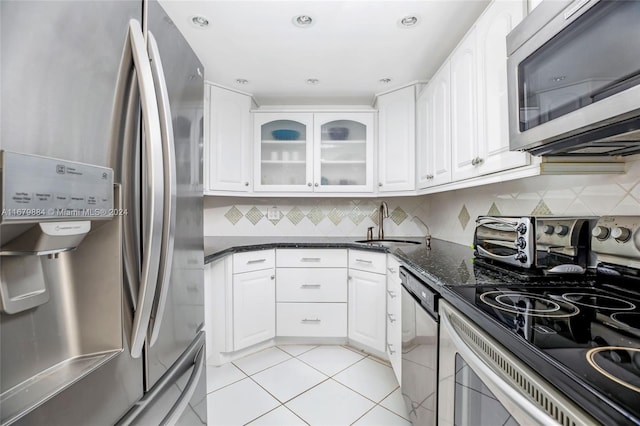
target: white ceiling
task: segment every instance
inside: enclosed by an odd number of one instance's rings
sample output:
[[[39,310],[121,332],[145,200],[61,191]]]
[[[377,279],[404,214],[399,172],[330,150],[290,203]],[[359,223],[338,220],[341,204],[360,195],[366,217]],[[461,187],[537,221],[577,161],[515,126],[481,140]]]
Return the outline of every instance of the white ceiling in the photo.
[[[375,94],[418,80],[429,80],[487,5],[489,0],[339,1],[269,1],[220,1],[160,0],[161,4],[191,45],[205,66],[205,80],[252,94],[259,105],[371,105]],[[294,17],[303,14],[311,16],[315,22],[308,28],[299,28],[292,23]],[[419,24],[408,29],[399,25],[399,20],[408,14],[419,17]],[[190,20],[195,15],[205,15],[211,24],[205,29],[194,26]],[[318,79],[320,84],[310,85],[305,82],[310,78]],[[236,79],[246,79],[250,83],[243,85],[237,84]],[[392,83],[384,84],[379,81],[384,78],[392,78]]]

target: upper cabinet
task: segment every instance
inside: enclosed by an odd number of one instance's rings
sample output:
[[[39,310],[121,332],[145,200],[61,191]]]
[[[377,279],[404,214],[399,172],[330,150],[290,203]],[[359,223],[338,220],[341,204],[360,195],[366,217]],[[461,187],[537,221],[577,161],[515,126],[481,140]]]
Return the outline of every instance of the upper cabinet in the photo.
[[[265,113],[254,113],[254,127],[256,159],[254,169],[256,180],[254,186],[255,191],[283,192],[371,192],[373,176],[373,129],[374,117],[372,113]]]
[[[451,133],[450,84],[450,64],[448,60],[440,69],[432,79],[430,83],[420,94],[416,102],[416,181],[418,189],[444,184],[451,181]]]
[[[451,77],[452,162],[452,180],[459,180],[525,165],[529,162],[529,154],[509,151],[506,54],[506,35],[524,18],[524,6],[523,2],[503,1],[493,1],[450,57]]]
[[[206,140],[205,149],[205,176],[204,183],[205,193],[214,191],[246,192],[251,190],[251,164],[252,152],[251,139],[251,117],[250,113],[252,101],[250,96],[211,85],[206,85],[205,90],[208,100],[206,104],[208,110],[207,119],[205,123]]]
[[[377,103],[379,113],[378,118],[378,192],[410,191],[415,189],[415,112],[416,108],[415,91],[415,86],[410,86],[402,89],[378,96]]]
[[[313,175],[312,165],[313,159],[313,113],[292,113],[288,114],[272,113],[255,113],[254,117],[255,157],[254,174],[255,178],[254,189],[258,191],[271,191],[304,192],[311,190]]]

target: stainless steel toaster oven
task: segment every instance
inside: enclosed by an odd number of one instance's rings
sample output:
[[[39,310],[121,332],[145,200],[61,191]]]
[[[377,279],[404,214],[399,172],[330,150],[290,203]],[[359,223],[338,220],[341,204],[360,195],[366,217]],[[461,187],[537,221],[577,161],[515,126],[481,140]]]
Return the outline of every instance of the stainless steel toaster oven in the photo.
[[[558,267],[565,272],[573,272],[595,266],[589,251],[591,232],[598,218],[572,217],[538,216],[506,217],[502,216],[479,216],[476,221],[474,240],[475,255],[494,263],[502,263],[523,268],[536,268],[548,270]]]

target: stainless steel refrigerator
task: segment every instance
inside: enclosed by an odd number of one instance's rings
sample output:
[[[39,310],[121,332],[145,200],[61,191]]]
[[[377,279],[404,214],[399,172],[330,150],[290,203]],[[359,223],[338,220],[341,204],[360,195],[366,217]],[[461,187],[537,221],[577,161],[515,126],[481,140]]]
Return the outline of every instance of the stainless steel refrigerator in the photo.
[[[130,424],[206,424],[206,398],[204,337],[202,190],[203,66],[156,0],[70,1],[4,1],[0,1],[0,73],[2,189],[3,214],[0,227],[0,424],[95,425]],[[94,217],[88,212],[70,216],[71,207],[51,214],[35,209],[4,209],[14,202],[30,203],[74,199],[74,193],[93,182],[77,171],[102,174],[101,188],[111,188],[109,214]],[[71,243],[68,237],[41,237],[58,224],[86,231]],[[16,179],[46,189],[18,192]],[[78,203],[95,203],[95,196],[77,196]],[[57,164],[57,174],[45,175],[49,164]]]

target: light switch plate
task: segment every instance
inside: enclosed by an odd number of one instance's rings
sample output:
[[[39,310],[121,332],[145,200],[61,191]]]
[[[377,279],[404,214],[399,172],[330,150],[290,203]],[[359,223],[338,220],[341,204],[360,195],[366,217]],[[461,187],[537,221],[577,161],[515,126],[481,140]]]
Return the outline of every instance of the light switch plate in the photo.
[[[267,209],[267,219],[270,220],[279,220],[280,218],[280,212],[277,207],[278,206],[274,206]]]

